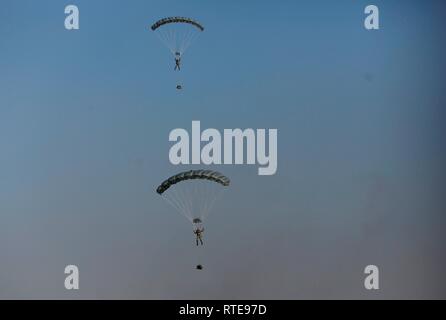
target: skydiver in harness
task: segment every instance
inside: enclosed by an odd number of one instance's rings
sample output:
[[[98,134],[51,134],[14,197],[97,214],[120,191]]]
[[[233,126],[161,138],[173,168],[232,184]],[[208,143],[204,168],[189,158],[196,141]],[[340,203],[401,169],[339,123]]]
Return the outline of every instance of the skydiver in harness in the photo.
[[[181,69],[181,56],[180,52],[176,52],[175,55],[175,66],[174,70],[176,70],[180,71]]]
[[[192,221],[194,225],[194,231],[193,231],[196,236],[196,244],[198,247],[199,243],[200,242],[202,246],[203,244],[203,242],[202,235],[204,231],[204,227],[202,225],[202,221],[200,218],[196,218]]]
[[[200,228],[196,228],[194,231],[195,236],[196,234],[196,244],[198,247],[199,243],[200,242],[202,246],[203,244],[203,242],[202,235],[204,231],[204,228],[202,227]]]

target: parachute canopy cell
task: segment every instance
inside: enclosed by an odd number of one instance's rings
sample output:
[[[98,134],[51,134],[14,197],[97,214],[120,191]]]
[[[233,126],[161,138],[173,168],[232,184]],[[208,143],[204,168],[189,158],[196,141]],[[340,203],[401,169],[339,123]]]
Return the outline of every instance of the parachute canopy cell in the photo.
[[[230,180],[225,176],[218,172],[209,170],[192,170],[183,172],[173,176],[163,182],[157,189],[157,193],[161,195],[173,185],[183,181],[191,180],[196,179],[200,179],[212,181],[220,184],[224,186],[229,186]]]

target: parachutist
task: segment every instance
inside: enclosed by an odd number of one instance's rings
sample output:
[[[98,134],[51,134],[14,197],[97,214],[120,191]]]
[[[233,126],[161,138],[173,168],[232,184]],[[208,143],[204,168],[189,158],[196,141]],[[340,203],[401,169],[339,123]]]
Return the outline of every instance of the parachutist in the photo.
[[[181,85],[177,85],[176,88],[177,90],[181,90],[182,88],[182,86]]]
[[[203,270],[203,266],[201,265],[197,265],[196,268],[198,270]]]
[[[197,21],[190,18],[174,16],[175,17],[166,17],[155,22],[150,28],[154,32],[158,35],[161,41],[165,44],[175,57],[175,70],[181,71],[181,56],[197,36],[204,31],[204,27]]]
[[[204,231],[204,228],[198,228],[194,230],[194,234],[196,235],[196,244],[198,247],[199,243],[200,242],[202,246],[203,244],[202,235]]]
[[[175,58],[175,65],[176,63],[174,70],[176,70],[180,71],[181,69],[181,64],[180,66],[181,62],[181,58]]]
[[[218,172],[210,170],[189,170],[177,174],[167,179],[156,188],[156,192],[183,215],[192,224],[191,228],[195,236],[197,246],[204,245],[203,238],[204,227],[203,220],[209,213],[213,203],[218,197],[221,192],[223,187],[227,188],[230,184],[230,179]],[[192,209],[207,208],[200,210],[190,210]]]
[[[176,52],[175,55],[175,66],[174,70],[176,70],[180,71],[181,69],[181,54],[178,52]]]

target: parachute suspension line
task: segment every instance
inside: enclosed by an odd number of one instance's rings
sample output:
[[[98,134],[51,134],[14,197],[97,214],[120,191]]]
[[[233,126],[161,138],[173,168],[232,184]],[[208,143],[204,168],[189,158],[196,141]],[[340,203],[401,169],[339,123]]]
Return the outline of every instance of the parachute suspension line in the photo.
[[[173,55],[174,53],[174,52],[171,45],[169,40],[170,38],[170,33],[165,32],[161,31],[156,31],[158,32],[155,32],[157,36],[160,40],[169,50]]]
[[[176,205],[177,203],[178,207],[182,213],[184,210],[184,205],[183,205],[181,200],[176,191],[177,190],[171,190],[173,191],[165,195],[171,199]]]
[[[211,204],[211,208],[209,209],[212,209],[214,205],[217,201],[218,199],[222,197],[223,193],[227,190],[225,189],[220,189],[215,196]],[[210,212],[210,210],[209,210],[207,214],[211,213]]]
[[[198,196],[202,197],[201,198],[201,202],[200,200],[197,204],[197,213],[202,221],[204,220],[203,213],[203,208],[204,204],[207,200],[207,194],[206,192],[208,184],[207,181],[201,181],[201,183],[199,184],[197,184]]]
[[[165,197],[164,195],[164,199],[175,209],[181,214],[182,214],[180,206],[171,199],[170,198],[170,197],[166,195]]]
[[[179,37],[178,32],[173,32],[173,41],[175,49],[175,53],[179,51],[179,45],[178,47]]]
[[[199,184],[193,184],[191,192],[191,198],[194,204],[196,204],[199,198],[199,195],[197,185]],[[193,209],[196,210],[196,208]]]
[[[202,32],[197,32],[193,33],[190,40],[189,39],[189,43],[188,46],[194,42],[199,36],[201,33]]]
[[[185,52],[187,48],[188,48],[190,44],[190,40],[192,36],[195,32],[194,31],[189,29],[182,39],[180,47],[181,52]]]
[[[207,201],[205,209],[202,215],[204,217],[202,218],[207,218],[215,203],[220,197],[224,191],[225,189],[223,188],[219,188],[221,189],[214,192],[211,192],[211,194],[209,198],[209,201]]]
[[[189,220],[192,220],[192,212],[189,208],[187,204],[187,195],[184,194],[183,190],[181,185],[177,186],[179,187],[171,191],[173,196],[174,194],[178,201],[181,205],[183,213]]]
[[[212,185],[208,185],[208,192],[207,196],[206,201],[204,204],[203,213],[202,212],[203,217],[207,216],[208,211],[210,211],[210,208],[213,197],[215,197],[216,192],[217,194],[216,186]]]
[[[210,210],[212,200],[215,195],[217,186],[212,183],[207,182],[203,181],[202,183],[196,184],[195,191],[197,199],[201,200],[202,201],[197,201],[197,208],[196,208],[198,216],[203,220],[207,215]]]
[[[193,224],[195,228],[200,227],[201,224],[209,214],[215,203],[230,183],[229,179],[217,172],[208,170],[193,170],[184,172],[171,177],[160,184],[156,191],[174,208],[183,215]]]
[[[194,206],[193,208],[194,199],[186,194],[186,190],[184,190],[185,192],[185,201],[187,205],[188,209],[188,212],[191,219],[193,218],[193,214]]]
[[[211,191],[212,186],[206,184],[204,194],[205,194],[203,204],[202,202],[202,206],[200,209],[200,215],[204,218],[206,211],[206,209],[208,205],[210,197]]]
[[[177,33],[173,30],[169,28],[165,29],[167,30],[161,29],[156,32],[159,36],[166,47],[170,50],[173,55],[175,55],[177,48],[176,41],[177,37]]]
[[[203,201],[200,202],[199,212],[201,217],[204,218],[203,215],[206,204],[209,198],[209,194],[210,184],[206,182],[203,181],[201,185],[202,191],[203,196],[202,197]]]
[[[206,192],[208,183],[207,181],[197,181],[197,183],[195,183],[195,196],[194,194],[195,199],[199,199],[202,201],[197,201],[196,207],[195,210],[197,210],[197,217],[198,215],[202,221],[203,219],[202,208],[203,204],[207,199],[208,196]]]
[[[165,46],[171,51],[170,47],[167,41],[163,36],[161,33],[162,32],[155,32],[157,36],[160,40],[161,41],[162,41]]]
[[[197,204],[197,208],[199,216],[202,218],[202,213],[203,209],[202,208],[207,198],[206,190],[208,190],[202,185],[206,182],[202,181],[204,182],[198,183],[196,185],[198,190],[201,190],[197,193],[201,194],[201,198],[202,200]]]
[[[165,199],[168,203],[170,205],[179,213],[182,214],[181,211],[181,210],[178,206],[178,205],[173,202],[169,197],[164,197]]]
[[[185,32],[183,32],[181,36],[181,38],[180,36],[177,42],[177,47],[179,52],[182,53],[184,52],[184,44],[185,38],[187,33]]]
[[[177,32],[175,30],[169,29],[169,41],[172,54],[176,55],[175,54],[177,50],[176,40],[177,38]]]
[[[206,213],[207,209],[208,205],[209,207],[210,197],[212,193],[212,189],[210,189],[214,186],[208,185],[207,185],[205,190],[205,201],[203,201],[203,205],[201,211],[201,215],[204,217]]]
[[[181,46],[181,52],[185,52],[198,36],[201,33],[195,30],[189,30],[185,36],[184,37]]]
[[[166,37],[168,45],[169,48],[173,55],[174,53],[174,49],[175,49],[173,45],[172,47],[172,40],[174,35],[173,34],[173,30],[169,29],[168,29],[164,32],[166,33]]]
[[[175,192],[171,192],[173,193],[167,194],[165,196],[165,200],[166,198],[169,202],[173,203],[175,208],[177,208],[178,212],[183,215],[184,215],[184,208],[181,202],[178,198],[177,194]]]
[[[198,198],[194,198],[190,196],[190,190],[187,189],[183,189],[184,192],[185,190],[185,197],[188,204],[189,212],[189,214],[192,220],[196,215],[194,206],[194,202],[195,204],[197,200],[198,202]]]
[[[187,210],[185,206],[184,207],[184,203],[178,193],[177,190],[169,190],[169,192],[165,193],[162,195],[164,199],[182,215],[186,217],[186,218],[190,220],[190,219],[187,214]]]
[[[216,201],[224,191],[223,187],[207,181],[196,181],[199,183],[194,183],[193,185],[179,184],[167,192],[164,197],[176,210],[187,218],[191,223],[196,217],[203,221],[209,214]]]
[[[188,191],[183,188],[184,184],[183,186],[179,186],[178,191],[181,195],[181,197],[183,201],[189,218],[192,219],[193,217],[193,206],[192,206],[190,197],[186,194],[186,191]]]
[[[189,199],[190,200],[186,193],[186,190],[183,189],[184,185],[180,185],[178,189],[176,190],[180,196],[180,198],[184,206],[186,215],[187,215],[188,219],[192,220],[193,218],[192,207],[191,209],[188,203]]]

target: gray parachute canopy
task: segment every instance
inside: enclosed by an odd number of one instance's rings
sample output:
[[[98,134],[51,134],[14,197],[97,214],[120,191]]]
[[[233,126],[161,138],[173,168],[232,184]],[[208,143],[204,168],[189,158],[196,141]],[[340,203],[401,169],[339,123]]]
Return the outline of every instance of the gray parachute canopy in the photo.
[[[215,202],[223,191],[230,183],[230,179],[218,172],[209,170],[192,170],[180,173],[173,176],[163,182],[157,187],[156,192],[161,196],[180,213],[186,217],[195,227],[199,226],[204,220],[210,212]]]
[[[167,17],[169,18],[164,18],[158,21],[151,26],[151,29],[154,31],[160,27],[167,24],[174,23],[187,23],[192,25],[196,27],[202,31],[204,31],[204,27],[201,24],[194,20],[189,18],[183,17]]]
[[[225,176],[218,172],[209,170],[192,170],[183,172],[173,176],[163,182],[156,190],[158,194],[162,194],[173,185],[183,181],[195,179],[200,179],[209,180],[214,182],[219,183],[224,186],[229,186],[230,180]]]

